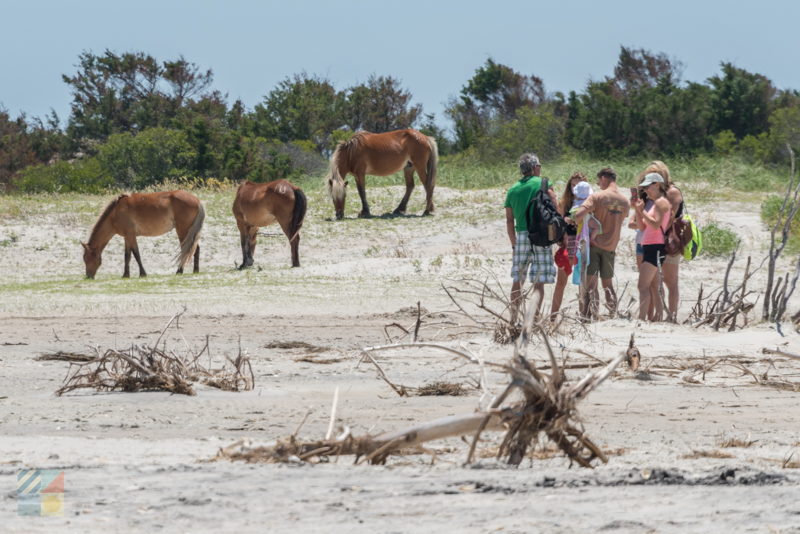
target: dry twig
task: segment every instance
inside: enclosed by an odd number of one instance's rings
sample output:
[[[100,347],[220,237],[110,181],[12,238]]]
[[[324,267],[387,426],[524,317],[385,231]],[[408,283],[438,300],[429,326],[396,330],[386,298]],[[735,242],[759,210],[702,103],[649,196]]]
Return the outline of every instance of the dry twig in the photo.
[[[254,383],[254,374],[249,359],[240,349],[236,359],[226,358],[228,362],[218,369],[206,368],[198,363],[203,353],[208,351],[208,337],[205,346],[196,355],[190,352],[183,356],[167,351],[166,346],[157,348],[166,331],[174,322],[176,329],[182,312],[173,316],[164,328],[153,347],[143,346],[133,346],[127,350],[107,349],[104,354],[89,361],[77,362],[72,360],[63,384],[55,393],[59,396],[78,389],[93,389],[99,391],[122,391],[127,392],[150,391],[166,391],[180,394],[195,395],[193,384],[198,383],[228,391],[252,390]]]

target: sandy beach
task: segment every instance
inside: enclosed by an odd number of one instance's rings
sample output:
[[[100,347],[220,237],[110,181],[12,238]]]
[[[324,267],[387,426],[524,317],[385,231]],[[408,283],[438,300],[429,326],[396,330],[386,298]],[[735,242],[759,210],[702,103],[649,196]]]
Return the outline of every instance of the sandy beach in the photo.
[[[96,280],[84,280],[80,247],[106,198],[82,197],[75,203],[96,203],[83,211],[59,201],[44,212],[0,216],[0,241],[14,239],[0,249],[0,439],[0,530],[7,532],[231,532],[699,532],[800,532],[800,361],[762,350],[800,354],[800,336],[787,321],[781,331],[760,321],[761,293],[753,294],[749,326],[730,332],[687,324],[641,323],[624,317],[583,324],[568,318],[550,338],[559,360],[571,364],[566,377],[574,381],[625,351],[632,332],[643,357],[638,373],[623,365],[578,407],[586,432],[609,457],[590,470],[573,465],[544,438],[518,468],[494,458],[503,434],[485,433],[474,465],[464,465],[471,437],[430,442],[427,452],[390,456],[385,465],[354,464],[352,457],[330,457],[319,463],[254,464],[214,459],[220,449],[243,439],[265,445],[295,433],[301,439],[322,439],[328,427],[334,393],[339,388],[335,428],[357,435],[375,434],[486,407],[510,380],[505,373],[489,370],[480,389],[481,369],[443,351],[419,348],[384,351],[376,359],[392,381],[415,389],[438,380],[465,385],[465,396],[398,396],[361,357],[361,348],[395,342],[417,322],[417,303],[424,312],[418,339],[468,352],[488,362],[506,363],[514,348],[493,342],[493,333],[462,316],[441,286],[456,287],[469,277],[508,291],[511,258],[499,201],[503,191],[459,191],[439,188],[436,216],[334,221],[328,201],[311,203],[300,246],[301,268],[290,268],[288,243],[275,226],[263,229],[252,270],[234,270],[241,257],[237,230],[229,213],[210,205],[202,242],[201,274],[177,277],[170,262],[177,242],[172,234],[139,241],[148,278],[122,280],[122,240],[111,241]],[[71,365],[36,358],[59,351],[86,354],[153,344],[161,334],[164,345],[178,354],[197,354],[207,343],[213,364],[243,352],[250,358],[256,382],[253,391],[230,392],[198,385],[196,395],[80,391],[55,396]],[[62,470],[65,476],[64,517],[30,517],[17,515],[16,476],[25,468]],[[759,221],[757,203],[729,202],[713,210],[743,241],[730,279],[740,282],[747,256],[760,263],[768,234]],[[721,286],[728,259],[702,256],[681,266],[681,322],[689,317],[701,284],[708,290]],[[630,307],[636,280],[632,231],[625,229],[618,249],[616,279],[622,307]],[[370,189],[374,214],[390,210],[402,188]],[[565,316],[574,319],[576,290],[571,284],[565,292]],[[540,338],[527,351],[539,366],[548,359]],[[691,211],[696,220],[709,222],[712,212],[700,203]],[[747,285],[762,292],[766,273],[761,268]],[[409,212],[421,213],[422,193],[416,192]],[[800,309],[800,296],[790,300],[790,314]],[[164,328],[179,313],[178,327]]]

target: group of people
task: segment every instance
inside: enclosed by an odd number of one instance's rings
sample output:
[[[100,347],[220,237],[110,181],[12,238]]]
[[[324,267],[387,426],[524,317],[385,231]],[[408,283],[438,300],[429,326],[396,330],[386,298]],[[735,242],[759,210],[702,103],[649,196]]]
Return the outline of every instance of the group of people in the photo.
[[[538,315],[544,299],[544,285],[555,283],[550,316],[555,317],[561,306],[565,289],[571,274],[573,282],[579,286],[579,310],[584,318],[598,318],[600,305],[598,278],[603,289],[606,308],[613,314],[617,308],[617,297],[613,283],[616,253],[623,223],[634,208],[627,227],[636,229],[636,261],[638,270],[639,320],[676,322],[679,301],[678,277],[681,254],[667,255],[665,249],[666,233],[675,218],[680,217],[684,210],[682,194],[672,182],[668,167],[661,161],[652,161],[638,177],[636,186],[630,188],[629,193],[620,191],[615,171],[610,167],[603,168],[596,175],[596,191],[583,173],[577,172],[570,177],[559,200],[548,182],[546,194],[567,224],[568,229],[560,243],[548,246],[532,245],[529,239],[526,212],[532,199],[538,194],[543,184],[540,160],[534,153],[522,154],[519,160],[520,179],[507,192],[505,202],[507,232],[513,248],[511,302],[511,320],[515,323],[522,299],[522,287],[527,278],[531,281]]]

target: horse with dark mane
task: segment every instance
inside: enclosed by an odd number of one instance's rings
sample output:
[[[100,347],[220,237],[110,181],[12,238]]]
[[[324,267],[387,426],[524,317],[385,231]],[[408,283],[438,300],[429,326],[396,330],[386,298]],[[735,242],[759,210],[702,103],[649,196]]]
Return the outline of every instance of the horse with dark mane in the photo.
[[[291,251],[292,267],[299,267],[299,232],[303,223],[307,207],[307,199],[302,189],[282,179],[267,183],[257,183],[245,181],[239,186],[233,205],[233,211],[240,233],[243,261],[239,269],[253,266],[258,228],[270,225],[277,221],[290,243]]]
[[[395,214],[405,214],[409,198],[414,187],[414,170],[418,173],[426,194],[426,207],[423,215],[428,215],[434,212],[433,196],[438,160],[438,147],[435,139],[411,128],[383,133],[358,132],[352,138],[339,144],[331,157],[329,173],[326,177],[326,185],[334,205],[336,219],[343,219],[344,213],[347,181],[345,179],[348,173],[355,176],[362,207],[359,217],[371,217],[365,191],[365,176],[369,174],[379,176],[386,176],[404,170],[406,190],[401,202],[394,211]]]
[[[136,236],[157,236],[165,234],[174,228],[180,241],[180,248],[175,258],[178,268],[176,273],[181,274],[185,264],[194,253],[194,273],[199,272],[199,239],[205,216],[205,211],[201,202],[195,195],[183,190],[165,192],[122,194],[108,204],[94,225],[88,243],[81,243],[84,249],[84,258],[87,278],[93,278],[102,262],[101,253],[114,235],[122,236],[125,244],[124,279],[130,276],[130,258],[132,253],[138,265],[140,277],[145,277],[146,273],[141,260]]]

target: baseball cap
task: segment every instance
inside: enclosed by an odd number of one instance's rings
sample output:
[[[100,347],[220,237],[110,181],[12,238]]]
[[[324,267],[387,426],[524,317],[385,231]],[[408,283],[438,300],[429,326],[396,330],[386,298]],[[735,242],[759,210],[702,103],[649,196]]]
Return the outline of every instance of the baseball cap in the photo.
[[[664,183],[664,179],[660,174],[656,173],[648,173],[645,177],[643,181],[638,185],[641,187],[645,187],[650,185],[654,183]]]

